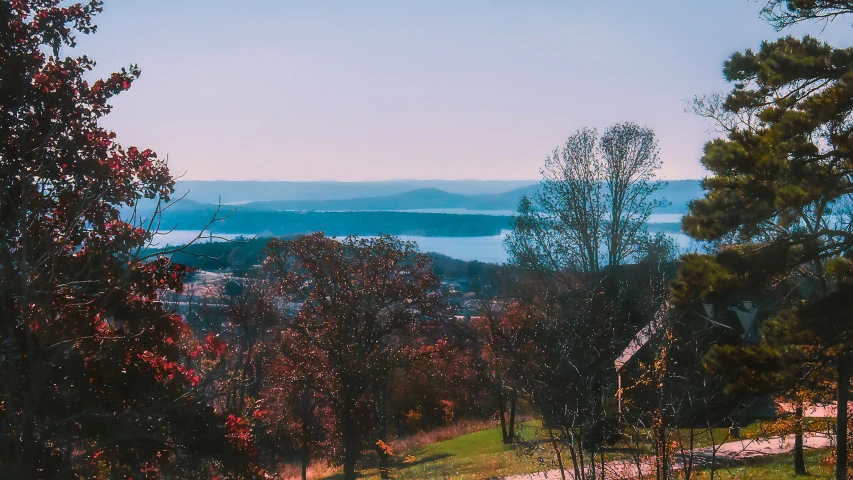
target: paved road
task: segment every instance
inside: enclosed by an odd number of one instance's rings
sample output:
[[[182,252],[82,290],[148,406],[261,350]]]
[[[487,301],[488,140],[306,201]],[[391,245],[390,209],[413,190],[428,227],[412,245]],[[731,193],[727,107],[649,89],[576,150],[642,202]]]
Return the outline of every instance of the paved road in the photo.
[[[784,437],[773,437],[761,440],[746,440],[730,442],[717,446],[716,454],[717,460],[737,460],[761,456],[782,454],[793,451],[793,435]],[[654,474],[654,467],[653,458],[648,457],[641,460],[640,466],[634,461],[624,460],[608,462],[606,466],[605,478],[620,479],[630,479]],[[505,480],[561,480],[559,469],[532,474],[509,476]],[[804,447],[809,448],[824,448],[832,446],[831,440],[828,436],[820,434],[807,434],[804,439]],[[711,459],[714,455],[713,447],[704,447],[695,450],[694,464],[700,464]],[[683,464],[677,460],[671,468],[678,470],[683,469]],[[566,471],[566,479],[571,480],[575,477],[572,472]]]

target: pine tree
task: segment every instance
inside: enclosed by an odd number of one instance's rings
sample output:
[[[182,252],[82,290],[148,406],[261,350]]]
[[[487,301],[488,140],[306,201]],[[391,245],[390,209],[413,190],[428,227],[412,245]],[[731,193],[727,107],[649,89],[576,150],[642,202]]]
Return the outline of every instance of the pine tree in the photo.
[[[845,277],[828,273],[828,265],[839,261],[853,248],[853,213],[850,208],[853,191],[853,48],[834,48],[809,36],[802,39],[788,37],[762,44],[757,52],[749,50],[735,54],[725,63],[724,76],[736,86],[725,98],[697,103],[700,113],[719,121],[727,135],[706,145],[702,162],[712,174],[703,181],[705,197],[691,203],[690,214],[683,219],[682,228],[693,238],[720,242],[723,254],[737,257],[733,268],[754,284],[788,281],[813,284],[814,288],[791,313],[779,317],[777,325],[797,329],[820,341],[817,345],[835,370],[838,408],[838,448],[837,479],[846,478],[847,411],[845,407],[850,378],[850,356],[853,345],[845,340],[853,328],[841,311],[835,312],[832,336],[817,336],[820,322],[808,313],[819,309],[824,312],[835,304],[826,302],[845,287]],[[708,281],[708,288],[716,288],[713,281]]]

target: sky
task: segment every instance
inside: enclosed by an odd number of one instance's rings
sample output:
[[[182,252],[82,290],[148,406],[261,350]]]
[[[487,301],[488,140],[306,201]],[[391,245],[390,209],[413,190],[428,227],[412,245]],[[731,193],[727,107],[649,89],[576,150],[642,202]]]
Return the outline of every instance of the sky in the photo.
[[[113,100],[114,110],[102,123],[115,131],[123,144],[151,148],[167,158],[174,174],[196,180],[323,180],[356,181],[400,179],[537,179],[545,157],[580,127],[604,128],[626,120],[653,128],[659,141],[663,179],[701,178],[705,173],[699,161],[704,143],[713,137],[709,123],[686,111],[686,101],[698,95],[729,90],[720,72],[725,59],[735,51],[759,47],[761,40],[811,33],[839,47],[853,44],[852,20],[842,18],[828,25],[812,23],[777,33],[757,16],[762,3],[745,0],[559,0],[251,0],[242,2],[214,0],[108,0],[97,20],[98,34],[78,37],[78,47],[64,54],[86,54],[98,62],[96,74],[102,76],[135,62],[143,74],[130,90]]]

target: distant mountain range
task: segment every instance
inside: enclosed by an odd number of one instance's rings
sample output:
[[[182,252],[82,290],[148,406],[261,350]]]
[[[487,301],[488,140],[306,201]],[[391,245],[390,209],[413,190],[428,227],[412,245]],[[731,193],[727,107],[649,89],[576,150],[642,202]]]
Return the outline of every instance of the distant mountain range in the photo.
[[[176,192],[179,196],[186,194],[186,199],[201,203],[209,203],[240,204],[259,201],[322,200],[339,200],[359,198],[389,196],[421,189],[438,189],[450,193],[466,195],[493,194],[506,192],[539,183],[535,180],[492,181],[472,180],[405,180],[362,182],[329,182],[253,181],[177,181]]]
[[[423,188],[387,196],[332,200],[288,200],[252,202],[240,207],[255,210],[292,210],[303,211],[380,210],[447,209],[487,210],[515,210],[522,195],[533,195],[538,189],[538,185],[532,185],[502,193],[466,195],[449,192],[435,188]]]
[[[218,216],[228,215],[226,219],[217,222],[209,227],[213,233],[280,235],[304,233],[321,230],[334,235],[374,235],[379,233],[447,237],[495,235],[509,228],[521,196],[533,196],[539,188],[539,183],[521,182],[479,182],[475,181],[441,182],[394,182],[339,183],[331,182],[180,182],[177,191],[190,188],[189,194],[170,205],[161,218],[161,230],[196,231],[206,226],[217,210],[218,192],[222,192],[222,207]],[[671,181],[653,198],[670,202],[668,206],[657,209],[654,213],[679,215],[687,212],[688,202],[703,195],[697,180]],[[649,225],[649,230],[673,233],[681,230],[676,218]],[[148,201],[140,203],[137,213],[143,218],[153,213],[154,204]],[[431,184],[455,189],[449,191]],[[359,193],[364,196],[348,196]],[[311,194],[308,198],[299,198]]]
[[[360,192],[364,194],[395,190],[404,187],[404,182],[377,182],[355,183],[315,182],[302,183],[282,182],[183,182],[178,186],[178,190],[189,188],[189,195],[173,206],[173,211],[210,211],[215,203],[201,200],[210,198],[212,194],[207,192],[216,184],[230,194],[222,196],[222,202],[235,204],[227,198],[245,198],[235,205],[238,212],[309,211],[387,211],[441,209],[515,211],[522,196],[533,196],[539,188],[538,182],[501,192],[464,194],[434,187],[416,188],[390,194],[337,198],[332,197]],[[655,194],[654,198],[660,200],[666,199],[671,204],[658,209],[655,213],[686,213],[688,201],[703,196],[698,180],[670,181],[665,188]],[[443,183],[445,187],[451,186],[456,190],[499,190],[520,182],[477,182],[471,181],[449,182],[427,182],[411,181],[409,185],[416,186],[432,183]],[[313,190],[317,195],[307,198],[292,198],[304,196]]]

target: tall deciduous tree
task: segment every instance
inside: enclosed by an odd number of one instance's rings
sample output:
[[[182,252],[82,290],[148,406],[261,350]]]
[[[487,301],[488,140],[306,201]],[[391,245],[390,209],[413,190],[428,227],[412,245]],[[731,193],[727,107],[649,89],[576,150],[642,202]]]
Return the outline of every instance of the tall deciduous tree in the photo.
[[[654,208],[661,205],[661,201],[653,199],[653,194],[664,186],[663,182],[653,179],[660,165],[657,143],[653,131],[632,123],[623,123],[608,128],[600,138],[594,129],[582,129],[568,138],[564,147],[556,149],[546,160],[542,172],[541,190],[531,198],[523,197],[513,231],[505,243],[513,262],[525,267],[555,272],[598,273],[606,266],[616,265],[637,259],[646,242],[645,226]]]
[[[447,312],[438,277],[434,274],[429,256],[419,253],[415,244],[384,236],[372,239],[349,237],[341,241],[317,233],[290,240],[273,239],[269,244],[266,264],[279,283],[280,292],[287,301],[299,307],[289,327],[299,333],[303,348],[318,351],[325,360],[328,395],[337,419],[337,430],[341,437],[340,457],[346,479],[356,478],[357,463],[365,446],[372,447],[376,452],[383,477],[387,476],[389,467],[388,426],[388,386],[394,372],[411,364],[419,357],[435,355],[435,346],[425,342],[429,332]]]
[[[238,466],[224,418],[193,395],[197,377],[188,358],[187,339],[192,335],[181,316],[167,312],[158,300],[159,291],[181,289],[187,269],[162,258],[145,259],[140,253],[152,236],[140,223],[123,220],[119,209],[134,207],[141,198],[167,200],[175,184],[165,162],[152,151],[117,145],[114,134],[97,124],[110,110],[109,99],[129,88],[140,72],[134,65],[95,82],[85,78],[95,63],[86,57],[60,57],[60,51],[74,45],[74,34],[94,32],[93,16],[101,11],[101,2],[71,3],[54,0],[0,2],[0,245],[0,469],[7,478],[65,478],[186,476]]]
[[[848,253],[853,245],[853,218],[850,207],[853,191],[853,49],[832,47],[812,37],[800,39],[786,37],[773,42],[765,42],[757,52],[750,50],[735,54],[725,63],[724,74],[736,87],[707,114],[720,120],[728,137],[707,143],[702,162],[713,174],[704,180],[705,198],[692,202],[690,212],[683,221],[684,230],[694,238],[738,243],[739,269],[751,277],[753,282],[791,277],[814,280],[816,288],[805,301],[817,308],[847,281],[841,276],[827,274],[827,263]],[[837,479],[846,478],[847,418],[846,400],[850,380],[851,344],[845,340],[853,326],[840,312],[835,318],[836,340],[823,345],[835,370],[838,389],[838,432]],[[819,322],[798,315],[797,328],[818,328]],[[804,8],[806,3],[788,2]]]
[[[473,335],[478,364],[497,403],[503,442],[509,444],[515,441],[515,420],[519,397],[522,393],[521,379],[524,371],[529,366],[525,356],[532,338],[529,330],[535,323],[528,317],[532,312],[521,305],[498,300],[494,298],[486,298],[481,304],[478,316],[470,319],[469,328]]]
[[[634,297],[628,292],[639,285],[629,285],[630,269],[622,269],[623,264],[640,261],[651,243],[645,230],[645,225],[655,207],[661,204],[652,195],[664,185],[653,178],[660,165],[654,133],[647,128],[626,122],[608,128],[600,138],[595,130],[583,129],[570,136],[563,148],[558,148],[545,160],[541,190],[532,198],[522,199],[512,232],[505,241],[512,262],[522,268],[529,281],[521,281],[516,296],[530,312],[524,316],[533,346],[526,356],[531,364],[524,371],[525,394],[539,407],[549,426],[566,442],[576,478],[595,478],[596,462],[603,446],[616,429],[615,405],[607,405],[609,398],[615,403],[616,377],[612,370],[613,362],[634,334],[649,321],[660,306],[660,296]],[[646,287],[660,280],[657,275],[648,275],[642,285]],[[554,436],[552,444],[562,464],[558,443]]]

